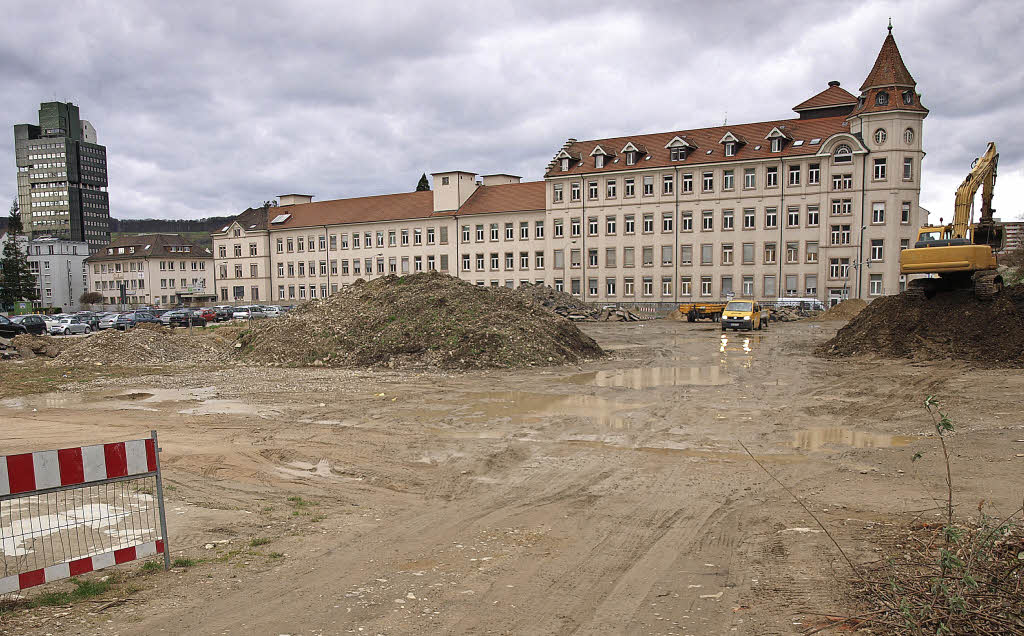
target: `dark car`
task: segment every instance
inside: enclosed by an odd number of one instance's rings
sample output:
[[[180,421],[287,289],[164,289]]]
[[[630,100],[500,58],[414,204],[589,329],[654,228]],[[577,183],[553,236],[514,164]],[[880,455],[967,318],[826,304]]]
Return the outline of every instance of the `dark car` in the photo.
[[[177,327],[205,327],[207,322],[198,312],[192,311],[184,310],[173,313],[167,325],[172,328]]]
[[[122,314],[118,316],[114,326],[120,330],[125,330],[133,328],[139,324],[146,323],[161,324],[159,319],[154,316],[151,313],[138,311],[137,312]]]
[[[35,314],[13,317],[12,322],[25,327],[28,333],[36,335],[43,335],[48,333],[48,327],[43,317]]]
[[[83,312],[79,312],[73,316],[79,320],[79,321],[88,325],[92,331],[99,331],[99,323],[100,315],[92,312],[84,311]]]
[[[13,322],[5,316],[0,316],[0,337],[8,338],[8,339],[20,334],[26,334],[28,332],[25,326],[17,324]]]
[[[213,309],[216,313],[216,322],[222,322],[230,320],[233,318],[233,314],[234,308],[230,306],[218,306]]]

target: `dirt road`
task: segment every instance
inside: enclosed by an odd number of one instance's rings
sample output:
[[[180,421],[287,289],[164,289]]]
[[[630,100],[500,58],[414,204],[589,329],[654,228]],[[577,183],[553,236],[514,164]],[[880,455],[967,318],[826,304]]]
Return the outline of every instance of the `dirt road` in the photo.
[[[716,325],[656,321],[583,326],[612,356],[584,367],[456,374],[312,369],[238,368],[92,383],[72,392],[0,400],[0,430],[8,453],[131,438],[159,428],[169,491],[170,542],[174,556],[203,560],[193,567],[127,577],[131,600],[96,614],[81,605],[19,612],[0,624],[0,630],[21,634],[650,634],[797,634],[830,613],[849,611],[844,595],[850,572],[814,521],[743,453],[740,441],[807,503],[857,561],[871,560],[879,533],[918,515],[933,517],[944,490],[935,438],[921,403],[928,393],[942,397],[959,430],[952,440],[958,501],[967,512],[982,498],[1006,513],[1019,505],[1024,426],[1019,407],[1024,375],[937,363],[820,360],[809,352],[838,328],[836,323],[778,323],[766,332],[723,335]]]

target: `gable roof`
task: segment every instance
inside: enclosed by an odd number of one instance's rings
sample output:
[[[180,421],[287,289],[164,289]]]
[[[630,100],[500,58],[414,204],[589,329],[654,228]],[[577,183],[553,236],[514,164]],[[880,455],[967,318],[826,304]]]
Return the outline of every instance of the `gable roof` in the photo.
[[[603,168],[597,168],[592,165],[574,165],[567,171],[561,171],[557,165],[548,170],[545,176],[552,177],[611,172],[623,169],[633,170],[646,168],[683,167],[704,164],[795,156],[814,155],[820,146],[809,144],[811,139],[820,139],[822,144],[831,135],[850,132],[845,115],[809,119],[790,119],[677,131],[573,142],[569,148],[570,152],[589,154],[595,145],[621,147],[630,142],[646,145],[651,158],[647,161],[642,154],[635,165],[628,166],[623,162],[607,162]],[[770,143],[749,142],[737,149],[735,156],[726,157],[719,142],[728,131],[739,138],[762,140],[776,127],[794,140],[805,140],[804,145],[786,144],[781,152],[770,152]],[[678,135],[701,149],[687,154],[684,161],[671,161],[670,150],[665,146]]]
[[[204,247],[193,241],[178,234],[143,234],[123,236],[102,247],[96,252],[85,259],[87,262],[115,260],[129,260],[143,258],[169,256],[175,258],[212,258],[213,254],[209,248]],[[189,253],[170,248],[190,247]],[[117,248],[125,248],[125,252],[120,254],[116,253]],[[116,250],[114,254],[107,254],[107,248]],[[131,247],[135,248],[134,252],[128,252]]]
[[[891,33],[891,26],[890,31],[885,39],[874,64],[869,74],[860,88],[862,92],[870,88],[884,86],[891,86],[914,87],[916,83],[907,69],[903,61],[899,50]]]
[[[830,82],[828,88],[795,106],[793,110],[797,112],[825,108],[831,108],[839,106],[854,106],[857,102],[857,97],[840,87],[839,82]]]
[[[325,225],[420,218],[426,218],[433,215],[434,207],[434,193],[429,190],[412,192],[331,200],[282,206],[275,209],[278,215],[290,215],[287,219],[273,225],[274,230]]]
[[[546,210],[545,185],[543,181],[531,182],[478,187],[458,211],[447,212],[446,215],[465,215],[509,212],[542,211]]]
[[[246,231],[253,231],[266,230],[268,225],[268,216],[272,210],[267,208],[259,207],[261,208],[248,208],[229,222],[219,231],[210,232],[213,235],[224,234],[234,223],[238,223],[241,228]]]

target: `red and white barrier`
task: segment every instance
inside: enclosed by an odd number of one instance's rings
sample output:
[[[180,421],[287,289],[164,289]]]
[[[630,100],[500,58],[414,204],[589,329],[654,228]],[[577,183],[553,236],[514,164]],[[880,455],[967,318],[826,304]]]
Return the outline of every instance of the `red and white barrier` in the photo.
[[[130,441],[4,456],[0,456],[0,496],[24,493],[58,487],[85,484],[90,482],[155,472],[157,468],[154,439],[140,439]]]
[[[81,575],[115,565],[164,552],[164,543],[161,539],[138,545],[75,560],[6,577],[0,579],[0,594],[15,592],[46,583]]]

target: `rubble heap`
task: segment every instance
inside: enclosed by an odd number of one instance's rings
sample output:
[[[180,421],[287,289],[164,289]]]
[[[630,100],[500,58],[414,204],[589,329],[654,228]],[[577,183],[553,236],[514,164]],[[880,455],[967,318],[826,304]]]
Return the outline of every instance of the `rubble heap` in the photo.
[[[38,357],[55,358],[61,351],[60,343],[54,338],[44,335],[20,334],[9,340],[0,337],[0,359],[32,359]]]
[[[620,308],[601,309],[587,304],[571,294],[557,290],[551,287],[539,284],[523,284],[515,291],[526,298],[559,315],[574,321],[636,321],[641,320],[637,315],[628,310]]]
[[[281,318],[257,322],[251,329],[241,334],[235,349],[241,359],[261,363],[342,367],[414,364],[451,368],[514,367],[571,363],[604,354],[598,345],[570,322],[507,288],[482,288],[444,274],[430,272],[401,277],[388,276],[352,285],[324,299],[307,302]]]
[[[868,303],[862,299],[846,299],[817,316],[816,321],[844,320],[848,321],[854,318],[864,309],[868,306]]]
[[[839,357],[867,353],[893,358],[938,359],[955,359],[993,367],[1024,367],[1024,284],[1004,289],[993,301],[978,301],[969,289],[940,293],[930,299],[915,299],[903,294],[878,298],[857,315],[830,340],[819,347],[817,353],[824,356]]]
[[[770,320],[774,322],[787,322],[801,320],[809,318],[819,317],[822,313],[821,311],[808,309],[798,306],[785,305],[777,307],[770,307]]]
[[[109,329],[75,341],[66,346],[55,362],[67,364],[135,365],[139,364],[206,363],[224,360],[229,345],[201,333],[190,335],[186,329],[172,330],[158,326],[141,324],[137,327],[124,332],[113,329]]]

